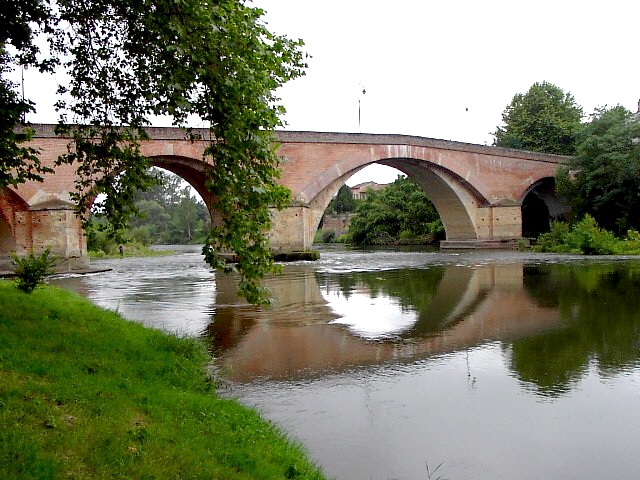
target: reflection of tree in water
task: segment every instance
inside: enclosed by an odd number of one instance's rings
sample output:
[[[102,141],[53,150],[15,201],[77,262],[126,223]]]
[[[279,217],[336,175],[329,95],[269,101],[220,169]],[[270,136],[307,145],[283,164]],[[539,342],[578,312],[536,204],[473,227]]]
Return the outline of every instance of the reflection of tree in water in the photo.
[[[511,366],[521,380],[535,384],[542,394],[552,396],[568,391],[586,372],[591,362],[594,362],[602,376],[612,376],[633,366],[637,366],[640,361],[640,267],[608,263],[583,265],[553,265],[525,268],[524,285],[530,295],[540,304],[557,308],[563,323],[563,329],[512,342],[511,351]]]
[[[405,312],[415,312],[418,319],[413,329],[405,334],[412,337],[437,333],[448,325],[450,313],[466,290],[469,277],[472,273],[470,269],[455,269],[437,266],[427,269],[405,269],[378,271],[335,273],[318,273],[316,277],[319,285],[324,289],[336,288],[347,298],[357,292],[362,292],[372,297],[389,297]],[[444,275],[455,277],[452,288],[441,288]]]

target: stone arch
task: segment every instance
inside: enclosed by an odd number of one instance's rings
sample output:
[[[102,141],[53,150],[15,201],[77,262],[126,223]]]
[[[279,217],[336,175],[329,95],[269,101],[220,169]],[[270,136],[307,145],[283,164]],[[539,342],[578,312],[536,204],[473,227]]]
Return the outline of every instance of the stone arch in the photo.
[[[397,169],[406,174],[419,184],[434,205],[443,223],[447,239],[477,239],[477,229],[473,217],[470,213],[470,207],[477,207],[486,204],[481,194],[456,174],[438,166],[421,160],[398,158],[378,162]]]
[[[344,183],[353,175],[362,169],[372,164],[376,163],[395,168],[413,179],[419,184],[434,205],[443,223],[447,239],[454,238],[458,240],[465,239],[473,240],[477,238],[477,230],[476,219],[470,214],[469,209],[487,205],[482,195],[467,182],[454,173],[424,160],[408,158],[386,158],[375,159],[351,169],[329,181],[315,196],[309,203],[311,218],[309,235],[312,239],[317,229],[322,216],[330,201]],[[331,169],[332,171],[322,173],[319,178],[330,178],[331,173],[343,171],[340,169]]]
[[[30,213],[28,204],[11,188],[6,188],[0,191],[0,270],[11,268],[10,256],[12,252],[18,251],[22,252],[28,250],[32,242],[32,233],[30,229],[30,221],[29,217]]]
[[[556,194],[554,177],[544,177],[531,185],[523,194],[520,200],[522,211],[522,224],[523,236],[528,237],[537,237],[538,235],[549,231],[551,221],[564,219],[570,210],[565,200]]]
[[[220,214],[214,208],[217,201],[215,197],[206,187],[207,172],[210,166],[203,161],[188,157],[173,155],[159,155],[157,156],[150,156],[153,165],[171,172],[188,182],[197,192],[205,203],[212,222],[219,221]]]

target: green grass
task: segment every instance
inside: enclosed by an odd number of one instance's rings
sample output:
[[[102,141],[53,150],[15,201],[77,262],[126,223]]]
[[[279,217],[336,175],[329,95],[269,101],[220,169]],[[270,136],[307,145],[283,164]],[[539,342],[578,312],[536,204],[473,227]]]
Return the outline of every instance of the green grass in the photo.
[[[102,250],[92,250],[88,251],[89,258],[98,259],[116,258],[125,257],[156,256],[163,256],[175,254],[175,252],[170,250],[157,250],[141,244],[139,243],[133,242],[124,244],[123,255],[120,254],[118,248],[115,244],[106,252]]]
[[[196,340],[180,338],[124,320],[116,314],[99,308],[79,296],[53,287],[43,287],[28,295],[16,289],[12,282],[0,282],[0,478],[75,479],[127,478],[142,479],[322,479],[322,473],[309,462],[300,446],[288,440],[279,430],[252,411],[231,400],[220,399],[204,372],[210,359],[203,344]]]

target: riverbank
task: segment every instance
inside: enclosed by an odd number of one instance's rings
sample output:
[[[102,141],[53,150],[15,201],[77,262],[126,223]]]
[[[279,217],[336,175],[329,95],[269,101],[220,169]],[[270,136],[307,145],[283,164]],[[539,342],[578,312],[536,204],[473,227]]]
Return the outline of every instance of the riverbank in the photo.
[[[288,440],[278,429],[235,401],[220,399],[204,370],[210,359],[203,344],[197,340],[180,338],[123,319],[116,313],[101,309],[75,294],[50,286],[37,289],[31,296],[18,291],[11,282],[0,281],[0,336],[3,340],[0,356],[0,478],[120,478],[323,479],[321,472],[310,463],[301,447]]]

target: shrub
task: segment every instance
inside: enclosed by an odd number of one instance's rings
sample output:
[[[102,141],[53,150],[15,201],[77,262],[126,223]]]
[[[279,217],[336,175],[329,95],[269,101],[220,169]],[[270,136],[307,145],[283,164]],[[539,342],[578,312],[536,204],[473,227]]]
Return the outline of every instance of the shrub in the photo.
[[[50,248],[46,248],[41,254],[37,256],[32,252],[28,255],[24,257],[20,257],[14,253],[12,255],[12,262],[17,279],[16,287],[26,293],[30,293],[39,285],[43,284],[45,276],[52,274],[57,261],[56,257],[50,257]]]
[[[326,229],[328,230],[323,230],[321,236],[321,242],[324,243],[329,243],[333,242],[336,236],[336,235],[335,231],[331,229]]]
[[[594,218],[589,215],[585,215],[581,220],[572,226],[562,222],[554,222],[551,227],[551,231],[540,235],[533,250],[539,252],[566,253],[594,255],[606,255],[619,253],[619,242],[615,237],[613,233],[599,227]]]

